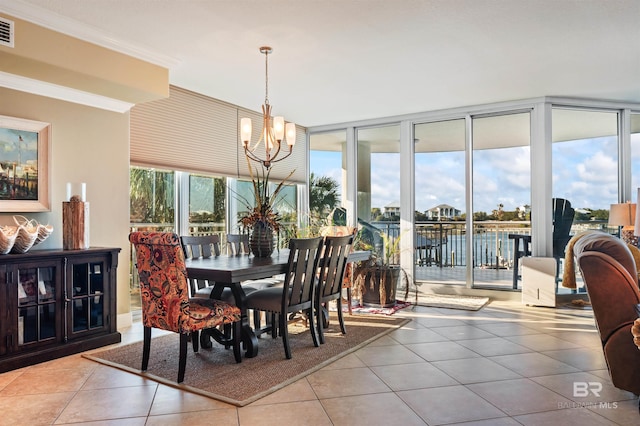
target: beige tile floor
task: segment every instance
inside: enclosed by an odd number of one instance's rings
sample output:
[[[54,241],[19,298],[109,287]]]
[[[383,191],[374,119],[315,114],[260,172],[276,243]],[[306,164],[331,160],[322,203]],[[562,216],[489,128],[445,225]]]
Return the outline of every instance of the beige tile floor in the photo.
[[[414,310],[406,309],[396,313],[413,319],[407,325],[293,384],[245,407],[240,408],[167,386],[90,361],[76,355],[0,375],[0,425],[182,425],[426,425],[458,424],[489,425],[640,425],[637,397],[611,386],[591,311],[527,307],[515,302],[493,302],[478,312],[419,307]],[[585,382],[603,384],[599,396],[574,397],[574,384]],[[123,331],[123,343],[141,339],[140,322]]]

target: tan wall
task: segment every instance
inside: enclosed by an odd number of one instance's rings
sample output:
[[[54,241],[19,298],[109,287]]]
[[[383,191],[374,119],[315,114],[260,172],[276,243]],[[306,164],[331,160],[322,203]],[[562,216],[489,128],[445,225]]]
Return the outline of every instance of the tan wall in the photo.
[[[129,214],[129,113],[117,113],[21,92],[0,87],[0,115],[8,116],[51,123],[50,158],[51,211],[46,213],[20,213],[26,216],[54,226],[54,233],[38,248],[62,248],[62,203],[66,195],[66,182],[87,182],[87,200],[90,204],[90,246],[120,247],[118,273],[117,310],[119,315],[130,312],[129,279],[129,246],[128,242]],[[0,224],[13,224],[13,214],[0,212]]]
[[[15,47],[0,46],[0,70],[5,72],[105,96],[132,103],[144,102],[169,96],[168,72],[166,68],[71,37],[11,16],[0,13],[0,15],[15,22]]]

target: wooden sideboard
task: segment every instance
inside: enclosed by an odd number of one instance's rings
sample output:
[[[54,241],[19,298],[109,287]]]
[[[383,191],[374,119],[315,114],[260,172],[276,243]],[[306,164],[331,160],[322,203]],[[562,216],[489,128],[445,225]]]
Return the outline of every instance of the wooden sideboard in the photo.
[[[116,285],[119,248],[90,248],[85,250],[35,250],[22,254],[0,255],[0,372],[7,371],[119,342],[122,337],[117,330]]]

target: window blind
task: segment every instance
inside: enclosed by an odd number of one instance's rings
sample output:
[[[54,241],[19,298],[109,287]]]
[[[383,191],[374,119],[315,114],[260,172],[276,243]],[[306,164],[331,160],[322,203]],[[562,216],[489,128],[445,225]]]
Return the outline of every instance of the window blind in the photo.
[[[253,135],[253,143],[257,142],[262,125],[262,114],[174,86],[170,86],[170,97],[138,105],[132,108],[130,122],[130,162],[136,165],[226,176],[250,177],[242,145],[239,142],[239,122],[242,117],[248,117],[252,119],[254,130]],[[296,170],[288,181],[302,183],[306,182],[306,128],[297,125],[296,144],[290,157],[272,166],[271,180],[283,180],[292,170]],[[284,143],[283,150],[288,151],[288,147]]]

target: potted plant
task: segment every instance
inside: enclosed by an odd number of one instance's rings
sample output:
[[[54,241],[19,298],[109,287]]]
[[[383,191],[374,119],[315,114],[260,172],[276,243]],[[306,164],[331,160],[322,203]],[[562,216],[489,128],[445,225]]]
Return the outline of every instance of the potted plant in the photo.
[[[245,205],[246,211],[240,216],[239,223],[250,233],[249,242],[249,246],[252,253],[257,257],[267,257],[272,254],[274,246],[274,233],[280,232],[280,217],[274,206],[278,201],[280,192],[288,178],[295,172],[293,171],[271,191],[269,181],[270,170],[261,165],[260,174],[257,168],[253,169],[249,166],[250,175],[252,181],[254,201],[252,201],[240,196],[239,199]]]
[[[365,306],[389,308],[396,304],[396,294],[402,270],[399,264],[400,244],[400,237],[390,237],[371,226],[365,226],[358,231],[354,245],[354,249],[371,251],[371,256],[369,260],[361,262],[354,267],[354,279],[353,284],[355,292],[360,296],[361,304]]]

